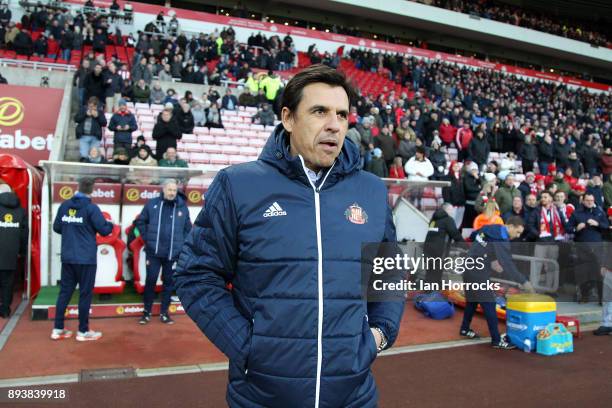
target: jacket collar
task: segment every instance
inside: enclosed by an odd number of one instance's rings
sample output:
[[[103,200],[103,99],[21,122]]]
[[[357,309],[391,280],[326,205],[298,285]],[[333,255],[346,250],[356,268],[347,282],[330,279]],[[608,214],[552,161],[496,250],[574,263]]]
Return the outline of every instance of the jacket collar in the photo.
[[[289,148],[289,142],[290,134],[286,132],[282,124],[279,124],[268,139],[259,157],[260,160],[274,167],[280,172],[289,178],[298,180],[304,184],[310,186],[310,182],[303,168],[300,157],[296,156],[291,156]],[[326,180],[325,187],[329,187],[344,177],[359,170],[359,149],[350,139],[345,138],[343,146],[340,153],[331,169],[332,170],[325,169],[320,181],[327,175],[327,171],[331,171]]]

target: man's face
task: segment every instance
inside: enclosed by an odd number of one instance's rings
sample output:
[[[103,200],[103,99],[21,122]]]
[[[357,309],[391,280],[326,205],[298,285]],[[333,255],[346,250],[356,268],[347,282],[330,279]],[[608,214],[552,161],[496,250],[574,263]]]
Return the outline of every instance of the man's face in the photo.
[[[547,206],[551,204],[552,200],[551,195],[549,194],[542,194],[540,200],[541,205],[543,206]]]
[[[102,66],[98,64],[98,65],[95,66],[94,69],[95,74],[98,75],[100,74],[102,70]]]
[[[166,152],[167,159],[171,161],[174,161],[176,158],[176,150],[173,148],[168,148]]]
[[[122,104],[118,106],[120,107],[119,108],[121,112],[127,112],[128,110],[128,109],[127,105],[123,104]]]
[[[340,152],[348,129],[348,122],[349,102],[347,94],[342,87],[331,86],[324,83],[312,83],[302,89],[302,98],[295,112],[291,112],[288,108],[284,107],[282,113],[282,120],[284,128],[291,133],[291,154],[302,156],[307,167],[314,171],[331,166]]]
[[[526,197],[526,205],[532,208],[534,208],[535,207],[537,203],[537,199],[535,195],[531,194]]]
[[[593,196],[591,195],[585,195],[583,198],[582,202],[585,207],[588,208],[593,208],[595,205],[595,201]]]
[[[166,121],[164,122],[169,122],[171,118],[171,112],[168,110],[164,110],[162,113],[162,120]]]
[[[556,205],[560,205],[564,204],[565,200],[565,193],[561,191],[560,191],[556,193],[554,197],[554,202]]]
[[[517,211],[521,210],[522,206],[522,201],[521,197],[514,197],[513,199],[512,206],[515,211]]]
[[[514,184],[514,177],[510,175],[508,175],[505,180],[505,185],[508,187],[512,187]]]
[[[177,185],[174,183],[169,183],[163,186],[163,195],[165,199],[169,200],[173,200],[176,198],[177,194]]]

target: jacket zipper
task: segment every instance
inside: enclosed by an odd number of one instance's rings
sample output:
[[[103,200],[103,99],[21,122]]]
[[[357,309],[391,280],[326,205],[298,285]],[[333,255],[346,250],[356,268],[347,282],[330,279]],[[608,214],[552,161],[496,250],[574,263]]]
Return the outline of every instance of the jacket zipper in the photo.
[[[155,252],[156,256],[158,252],[159,240],[161,223],[161,219],[163,208],[163,199],[161,202],[158,219],[157,235],[156,242]]]
[[[318,254],[317,273],[318,295],[318,316],[317,339],[317,364],[316,381],[315,404],[315,408],[319,408],[320,390],[322,363],[322,346],[323,312],[323,288],[322,263],[323,259],[322,248],[322,241],[320,213],[320,200],[319,193],[332,170],[335,163],[331,166],[318,188],[310,179],[302,156],[299,156],[305,175],[313,190],[315,202],[316,228],[317,234],[317,248]]]
[[[174,231],[175,224],[176,220],[175,217],[176,203],[175,201],[173,208],[172,220],[171,235],[171,242],[170,249],[168,257],[168,260],[171,260],[172,256],[173,245]],[[159,238],[159,233],[158,236]]]

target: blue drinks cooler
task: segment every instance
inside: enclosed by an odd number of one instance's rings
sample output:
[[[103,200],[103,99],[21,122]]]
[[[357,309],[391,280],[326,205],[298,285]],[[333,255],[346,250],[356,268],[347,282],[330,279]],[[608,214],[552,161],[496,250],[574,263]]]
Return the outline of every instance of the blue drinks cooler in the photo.
[[[518,294],[508,296],[506,310],[506,316],[507,334],[511,343],[528,352],[536,350],[536,339],[538,332],[546,328],[547,325],[556,321],[556,303],[553,298],[545,295],[533,294]]]

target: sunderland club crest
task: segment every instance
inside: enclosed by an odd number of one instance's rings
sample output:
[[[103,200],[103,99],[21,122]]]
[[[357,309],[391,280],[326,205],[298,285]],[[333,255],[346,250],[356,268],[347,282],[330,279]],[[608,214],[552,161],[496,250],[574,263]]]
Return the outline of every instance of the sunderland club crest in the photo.
[[[356,202],[346,209],[344,214],[347,220],[355,224],[364,224],[368,221],[368,216],[365,210],[360,207]]]

